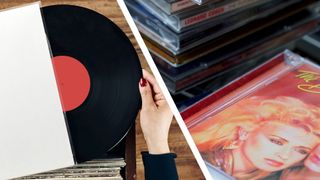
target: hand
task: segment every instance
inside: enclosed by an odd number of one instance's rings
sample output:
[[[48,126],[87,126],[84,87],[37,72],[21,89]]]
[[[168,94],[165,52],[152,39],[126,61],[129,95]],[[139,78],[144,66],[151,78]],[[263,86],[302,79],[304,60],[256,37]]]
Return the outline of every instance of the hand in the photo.
[[[170,152],[168,142],[168,137],[170,125],[172,121],[173,115],[154,77],[149,73],[143,69],[143,77],[139,83],[139,88],[142,100],[142,108],[140,112],[140,123],[148,148],[149,154],[161,154]]]
[[[304,162],[304,165],[310,170],[316,173],[320,173],[320,144],[316,146],[317,147],[313,149],[310,154],[306,159]]]

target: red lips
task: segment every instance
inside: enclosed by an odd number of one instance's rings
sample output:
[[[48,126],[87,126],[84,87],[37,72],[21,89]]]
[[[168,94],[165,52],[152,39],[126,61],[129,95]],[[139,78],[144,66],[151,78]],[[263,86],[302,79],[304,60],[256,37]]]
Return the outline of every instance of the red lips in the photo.
[[[266,161],[268,165],[275,167],[280,167],[284,165],[284,163],[271,159],[265,158]]]

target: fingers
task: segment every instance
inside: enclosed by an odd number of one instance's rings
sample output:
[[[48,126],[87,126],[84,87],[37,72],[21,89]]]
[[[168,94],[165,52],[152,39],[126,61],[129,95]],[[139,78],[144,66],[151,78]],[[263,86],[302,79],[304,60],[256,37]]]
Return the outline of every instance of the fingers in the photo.
[[[313,160],[317,159],[315,158],[320,156],[320,145],[318,144],[310,153],[309,155],[304,162],[304,165],[310,170],[317,173],[320,173],[320,165],[317,163],[318,162]]]
[[[165,99],[162,93],[159,93],[155,95],[154,98],[155,101],[164,100],[165,100]]]
[[[151,85],[155,94],[161,93],[162,94],[161,90],[158,84],[153,76],[154,75],[152,75],[147,71],[143,69],[142,72],[143,74],[143,78],[147,80]]]
[[[150,86],[147,80],[146,80],[142,78],[141,77],[139,84],[139,89],[142,101],[142,110],[144,109],[153,108],[155,105],[152,94],[152,91]]]
[[[153,100],[154,100],[153,104],[157,107],[159,108],[159,107],[167,105],[167,103],[161,90],[155,79],[152,74],[151,74],[147,71],[143,69],[142,71],[143,73],[143,77],[149,84],[150,82],[149,86],[152,92],[150,93],[154,95]]]
[[[157,106],[160,106],[166,103],[166,101],[162,92],[158,84],[152,74],[151,74],[147,71],[143,69],[142,72],[143,70],[143,76],[151,85],[154,92],[154,100]]]

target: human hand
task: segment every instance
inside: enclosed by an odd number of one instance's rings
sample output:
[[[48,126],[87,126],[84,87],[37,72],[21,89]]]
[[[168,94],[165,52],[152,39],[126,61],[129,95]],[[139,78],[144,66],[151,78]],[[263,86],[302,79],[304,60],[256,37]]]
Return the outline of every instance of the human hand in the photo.
[[[310,170],[314,172],[320,173],[320,144],[315,147],[317,148],[314,148],[310,154],[306,159],[304,162],[304,165]]]
[[[143,70],[143,78],[140,80],[139,85],[140,94],[142,99],[142,107],[140,113],[140,123],[143,134],[147,144],[149,153],[152,154],[161,154],[170,152],[168,142],[168,137],[170,125],[172,121],[173,115],[154,77],[148,72],[145,70]]]

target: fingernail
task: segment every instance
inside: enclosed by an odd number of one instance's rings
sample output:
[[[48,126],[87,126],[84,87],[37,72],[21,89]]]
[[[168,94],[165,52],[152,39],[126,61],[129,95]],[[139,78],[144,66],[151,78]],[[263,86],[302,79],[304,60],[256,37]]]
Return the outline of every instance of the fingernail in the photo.
[[[141,78],[139,83],[140,83],[141,88],[142,87],[145,87],[147,85],[147,81],[143,78]]]

